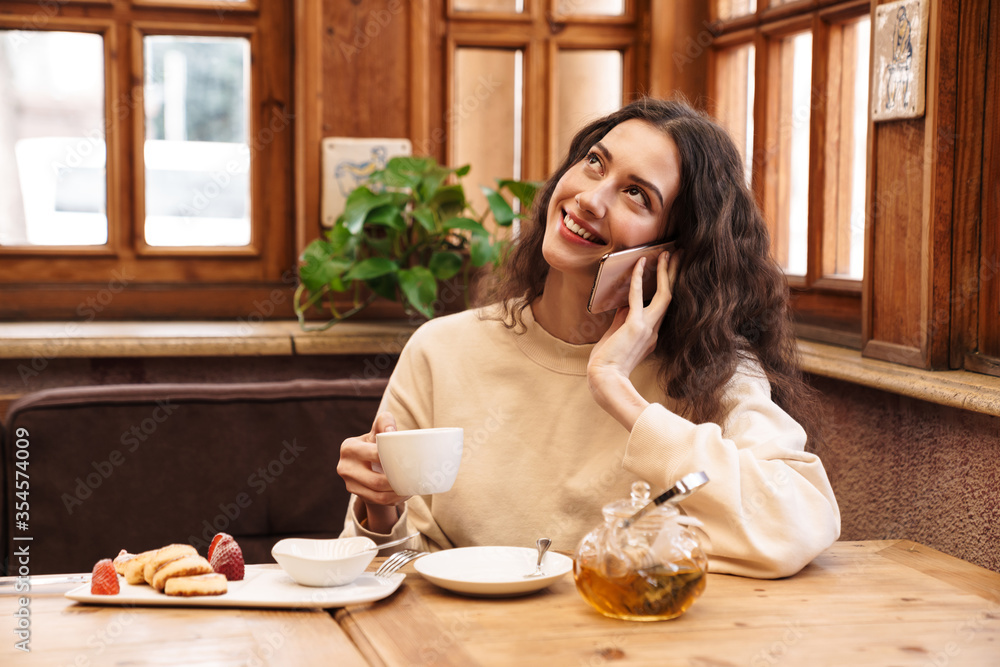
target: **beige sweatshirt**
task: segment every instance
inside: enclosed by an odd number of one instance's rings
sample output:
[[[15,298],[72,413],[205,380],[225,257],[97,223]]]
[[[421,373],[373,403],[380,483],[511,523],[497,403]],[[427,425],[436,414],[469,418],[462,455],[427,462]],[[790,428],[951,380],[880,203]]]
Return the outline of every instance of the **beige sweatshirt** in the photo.
[[[711,482],[681,503],[682,510],[705,524],[702,536],[712,571],[759,577],[779,577],[794,574],[839,537],[839,509],[820,459],[804,450],[806,435],[802,427],[770,400],[769,384],[758,369],[746,364],[730,381],[725,399],[727,414],[721,424],[689,422],[672,411],[677,405],[657,387],[655,366],[644,362],[630,378],[649,403],[630,433],[594,402],[587,385],[586,368],[592,345],[572,345],[553,337],[533,321],[530,309],[525,311],[527,332],[517,333],[473,310],[429,321],[416,332],[403,350],[380,407],[392,413],[399,429],[456,426],[465,428],[465,447],[456,482],[450,492],[411,498],[391,535],[372,534],[354,520],[354,497],[346,518],[344,535],[366,535],[380,543],[419,530],[423,549],[436,550],[459,546],[504,545],[533,546],[538,536],[552,537],[554,549],[572,552],[585,534],[602,522],[602,505],[628,498],[632,483],[641,479],[652,485],[654,496],[689,472],[706,471]]]

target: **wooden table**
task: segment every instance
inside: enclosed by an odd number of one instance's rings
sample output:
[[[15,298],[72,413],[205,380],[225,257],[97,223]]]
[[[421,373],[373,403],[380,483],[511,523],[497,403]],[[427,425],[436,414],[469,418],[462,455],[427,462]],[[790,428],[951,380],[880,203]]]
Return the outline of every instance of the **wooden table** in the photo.
[[[31,654],[17,651],[13,631],[18,595],[0,593],[0,663],[84,667],[92,665],[336,665],[340,666],[501,665],[542,665],[546,667],[620,665],[748,667],[846,665],[946,667],[1000,666],[1000,575],[908,541],[838,542],[795,578],[769,581],[710,574],[706,592],[683,617],[668,622],[638,623],[608,619],[591,610],[576,591],[570,574],[542,593],[507,599],[478,599],[451,594],[427,582],[411,569],[401,589],[384,601],[329,612],[318,610],[286,611],[166,607],[146,608],[78,605],[62,597],[74,585],[35,587],[30,603]]]
[[[571,574],[541,593],[510,599],[474,599],[447,593],[413,573],[389,602],[340,609],[335,616],[372,665],[543,665],[547,667],[606,665],[792,666],[845,665],[949,667],[1000,666],[1000,575],[909,541],[838,542],[795,577],[781,580],[758,580],[711,574],[704,594],[683,617],[666,622],[638,623],[605,618],[590,608],[576,592]]]
[[[18,640],[11,631],[18,606],[17,596],[6,589],[0,596],[0,664],[69,667],[94,667],[110,665],[196,665],[264,667],[326,665],[362,667],[368,664],[326,610],[266,610],[211,608],[96,606],[77,604],[62,596],[79,583],[69,585],[34,587],[30,599],[30,653],[19,651],[15,645]]]

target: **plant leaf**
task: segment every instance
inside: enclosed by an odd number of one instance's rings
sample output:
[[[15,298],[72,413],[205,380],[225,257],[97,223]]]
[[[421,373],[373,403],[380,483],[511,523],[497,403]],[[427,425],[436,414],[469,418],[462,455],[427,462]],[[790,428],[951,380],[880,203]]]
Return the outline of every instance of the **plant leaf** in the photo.
[[[398,301],[399,297],[397,293],[397,289],[399,284],[396,273],[389,273],[365,281],[369,288],[378,295],[392,301]]]
[[[463,261],[461,257],[458,253],[450,252],[436,252],[431,256],[428,267],[437,280],[446,280],[454,276],[461,271]]]
[[[382,257],[374,257],[363,260],[352,267],[344,276],[344,280],[367,280],[397,271],[399,267],[395,261]]]
[[[421,174],[436,166],[436,160],[428,156],[397,156],[390,159],[387,165],[387,169],[400,173]]]
[[[415,189],[419,186],[425,172],[437,163],[432,157],[398,156],[390,159],[385,168],[377,176],[377,181],[390,187]]]
[[[302,282],[312,294],[322,290],[324,286],[329,285],[352,265],[353,258],[331,257],[331,244],[325,240],[317,239],[310,243],[304,250],[301,256],[302,264],[299,268],[299,277]]]
[[[335,275],[330,281],[328,285],[331,291],[338,292],[346,292],[350,286],[349,282],[345,283],[342,275]]]
[[[470,261],[473,266],[480,267],[489,264],[495,263],[499,255],[498,250],[488,236],[475,234],[472,238],[470,248]]]
[[[462,166],[455,169],[454,172],[458,177],[464,177],[470,172],[471,166],[467,164]]]
[[[365,220],[365,224],[384,226],[401,231],[405,231],[406,227],[406,223],[402,216],[402,207],[395,204],[387,204],[376,207],[370,210]]]
[[[407,300],[415,309],[428,318],[433,318],[433,304],[436,299],[437,291],[437,282],[430,270],[422,266],[417,266],[410,269],[401,269],[398,273],[400,287]]]
[[[529,181],[522,181],[510,179],[497,179],[498,190],[506,189],[521,202],[521,207],[522,213],[530,210],[536,195],[540,187],[540,183]]]
[[[343,216],[343,225],[354,235],[358,234],[362,229],[367,216],[371,210],[392,202],[393,198],[390,193],[374,193],[366,187],[362,186],[351,192],[346,201]]]
[[[426,171],[417,189],[418,198],[422,201],[430,201],[435,195],[446,179],[453,171],[436,165]]]
[[[445,224],[448,229],[456,229],[469,230],[475,235],[488,235],[488,232],[482,224],[477,221],[470,218],[462,217],[455,217],[448,220]]]
[[[426,206],[421,206],[415,209],[414,208],[412,215],[427,231],[432,232],[436,231],[436,224],[432,210]]]
[[[343,224],[342,220],[338,220],[336,224],[325,233],[329,243],[328,255],[344,255],[349,252],[353,252],[356,241],[348,229]]]
[[[364,240],[365,245],[374,252],[377,256],[392,257],[392,244],[393,240],[392,236],[376,237],[365,235]]]
[[[447,219],[451,217],[462,215],[466,208],[467,204],[464,192],[464,188],[459,184],[443,186],[437,190],[434,196],[428,204],[433,208],[438,208],[441,219]]]
[[[509,203],[497,191],[485,186],[481,186],[481,189],[487,198],[487,201],[497,224],[501,226],[510,226],[515,218],[515,214]]]

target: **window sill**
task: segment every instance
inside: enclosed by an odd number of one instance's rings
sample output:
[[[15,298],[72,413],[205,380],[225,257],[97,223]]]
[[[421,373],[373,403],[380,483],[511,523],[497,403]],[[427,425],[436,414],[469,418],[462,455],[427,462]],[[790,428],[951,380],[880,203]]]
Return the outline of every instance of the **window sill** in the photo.
[[[955,408],[996,416],[1000,416],[1000,378],[966,371],[929,371],[862,357],[859,351],[800,339],[798,344],[803,370],[812,374],[837,379]]]
[[[274,356],[398,354],[415,328],[413,324],[395,321],[348,321],[321,332],[304,332],[294,320],[251,324],[239,322],[0,323],[0,359],[138,357]],[[1000,417],[1000,378],[963,371],[927,371],[862,357],[857,350],[800,339],[799,346],[803,370],[809,373],[849,382],[952,407]]]
[[[341,323],[323,332],[304,332],[296,321],[263,322],[256,324],[230,322],[182,322],[0,323],[0,359],[131,357],[283,356],[302,355],[333,355],[398,354],[415,327],[405,322],[381,321],[358,321]]]

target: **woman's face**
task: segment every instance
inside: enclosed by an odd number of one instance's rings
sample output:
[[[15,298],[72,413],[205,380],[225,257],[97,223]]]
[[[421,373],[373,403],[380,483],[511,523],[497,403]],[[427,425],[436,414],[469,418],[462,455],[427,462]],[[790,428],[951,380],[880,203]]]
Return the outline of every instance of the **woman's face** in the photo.
[[[553,269],[566,273],[581,273],[592,279],[600,257],[606,253],[655,242],[663,236],[668,212],[678,192],[680,179],[680,158],[673,140],[661,130],[642,120],[632,119],[617,125],[592,147],[584,159],[572,166],[557,183],[548,207],[542,256]]]

